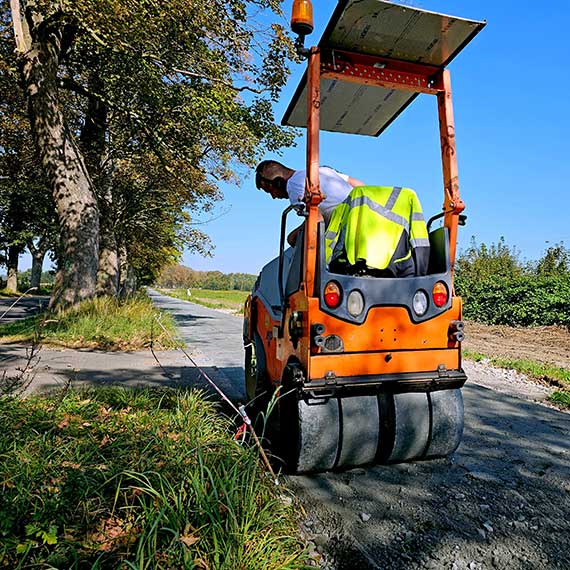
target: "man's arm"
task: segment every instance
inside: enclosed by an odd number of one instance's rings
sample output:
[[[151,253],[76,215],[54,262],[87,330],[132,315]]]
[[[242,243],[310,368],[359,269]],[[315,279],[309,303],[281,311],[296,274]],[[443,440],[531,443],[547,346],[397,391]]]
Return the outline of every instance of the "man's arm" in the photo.
[[[349,176],[347,180],[347,181],[352,187],[365,186],[365,183],[357,179],[353,178]]]
[[[295,247],[297,238],[299,232],[304,226],[305,222],[302,223],[302,224],[293,230],[288,234],[287,239],[288,244],[292,247]],[[324,221],[323,215],[319,210],[318,213],[318,221]]]
[[[302,227],[303,227],[304,223],[299,226],[290,232],[287,237],[287,241],[290,246],[293,247],[296,245],[296,242],[298,234]]]

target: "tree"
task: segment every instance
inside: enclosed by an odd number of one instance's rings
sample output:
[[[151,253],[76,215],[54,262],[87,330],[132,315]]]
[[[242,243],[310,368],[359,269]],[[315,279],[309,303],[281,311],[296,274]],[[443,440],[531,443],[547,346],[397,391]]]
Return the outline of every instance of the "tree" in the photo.
[[[570,250],[564,246],[563,241],[561,243],[548,247],[543,257],[537,261],[534,271],[539,276],[568,276],[570,273]]]
[[[456,274],[459,279],[474,281],[481,281],[488,278],[509,277],[515,277],[519,276],[524,272],[524,268],[519,258],[519,253],[515,247],[511,247],[506,244],[504,237],[501,236],[497,244],[492,243],[489,247],[484,243],[478,245],[474,237],[472,236],[470,246],[466,251],[461,252],[456,262]]]
[[[98,281],[103,290],[111,290],[116,282],[117,262],[110,254],[104,262],[99,257],[100,251],[132,253],[133,244],[117,236],[132,236],[132,224],[116,214],[131,196],[118,179],[133,178],[134,166],[149,161],[154,167],[141,172],[138,187],[156,198],[168,196],[169,226],[164,224],[164,242],[180,246],[181,229],[191,212],[205,207],[220,196],[216,184],[222,180],[237,181],[236,166],[254,164],[262,152],[292,143],[292,133],[275,126],[269,102],[277,96],[287,77],[286,59],[291,55],[291,44],[280,25],[263,25],[263,17],[257,18],[263,9],[279,10],[279,0],[214,0],[206,3],[195,0],[172,0],[168,2],[109,0],[10,0],[10,9],[21,76],[29,104],[31,125],[56,205],[61,229],[60,246],[61,263],[53,304],[62,308],[94,295]],[[162,263],[171,259],[171,247],[165,247]],[[155,177],[157,163],[168,176]],[[0,2],[6,13],[6,0]]]
[[[17,287],[18,258],[26,246],[32,255],[33,267],[31,286],[38,286],[43,260],[48,249],[53,248],[57,230],[57,223],[53,202],[34,149],[26,108],[26,103],[18,84],[18,76],[12,51],[5,40],[7,29],[2,26],[0,43],[0,244],[5,250],[8,269],[8,289],[15,291]]]

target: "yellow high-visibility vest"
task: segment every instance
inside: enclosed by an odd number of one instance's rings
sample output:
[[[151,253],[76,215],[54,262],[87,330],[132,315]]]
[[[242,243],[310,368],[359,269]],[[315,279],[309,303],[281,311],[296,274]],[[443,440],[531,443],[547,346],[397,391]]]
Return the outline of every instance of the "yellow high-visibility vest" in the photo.
[[[380,271],[397,276],[426,275],[429,258],[429,240],[426,225],[419,200],[415,192],[408,188],[377,186],[361,186],[353,189],[343,203],[339,204],[334,210],[325,233],[326,257],[330,268],[345,268],[350,272],[351,268],[360,267]]]

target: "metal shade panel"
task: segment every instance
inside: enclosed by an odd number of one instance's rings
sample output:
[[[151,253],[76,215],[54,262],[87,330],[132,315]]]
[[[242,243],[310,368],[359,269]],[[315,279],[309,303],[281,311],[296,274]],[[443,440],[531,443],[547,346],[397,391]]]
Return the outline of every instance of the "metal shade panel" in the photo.
[[[319,43],[320,47],[332,50],[339,50],[444,68],[484,26],[485,22],[468,20],[395,4],[382,0],[340,0],[334,13]],[[321,79],[321,130],[377,136],[390,125],[418,94],[374,86],[361,85],[342,81]],[[282,121],[284,125],[305,127],[307,122],[306,73],[300,83]]]
[[[376,136],[388,126],[418,94],[413,93],[326,79],[321,79],[321,86],[320,129],[327,131]],[[299,103],[293,107],[286,123],[292,126],[305,127],[307,122],[306,81],[303,77],[299,96],[294,97]]]
[[[318,46],[395,59],[443,67],[484,27],[485,22],[464,19],[396,4],[381,0],[341,0],[338,5],[320,41]]]

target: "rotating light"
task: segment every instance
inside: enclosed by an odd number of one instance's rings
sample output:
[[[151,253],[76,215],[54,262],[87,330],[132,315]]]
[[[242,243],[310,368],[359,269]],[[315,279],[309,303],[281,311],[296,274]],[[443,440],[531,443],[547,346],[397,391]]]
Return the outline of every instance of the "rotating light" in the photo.
[[[291,24],[291,30],[296,34],[303,36],[311,34],[313,30],[313,10],[311,0],[294,0],[292,9]]]

